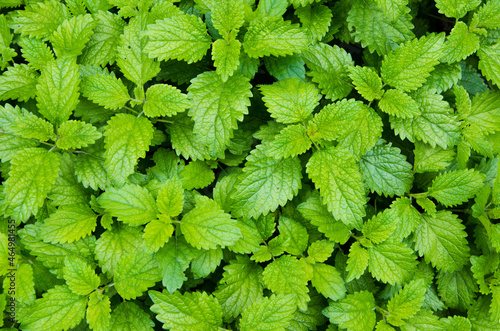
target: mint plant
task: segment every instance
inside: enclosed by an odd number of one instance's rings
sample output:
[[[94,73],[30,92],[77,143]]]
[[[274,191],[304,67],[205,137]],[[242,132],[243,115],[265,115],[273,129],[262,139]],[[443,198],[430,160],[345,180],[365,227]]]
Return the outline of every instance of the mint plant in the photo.
[[[431,330],[500,330],[500,174],[500,0],[82,0],[3,0],[0,4],[0,175],[0,276],[4,282],[0,293],[1,327],[26,331],[94,330],[98,331],[199,330],[346,330],[350,331]]]

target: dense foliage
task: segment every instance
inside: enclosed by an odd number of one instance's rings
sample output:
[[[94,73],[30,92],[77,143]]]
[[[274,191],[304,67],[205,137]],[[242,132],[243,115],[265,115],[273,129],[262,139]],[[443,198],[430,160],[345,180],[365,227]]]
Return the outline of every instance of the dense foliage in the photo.
[[[0,302],[5,326],[27,331],[92,330],[100,331],[195,330],[454,330],[500,330],[500,178],[499,174],[500,125],[500,0],[44,0],[2,0],[0,20],[0,151],[2,184],[0,188],[0,275],[4,281]]]

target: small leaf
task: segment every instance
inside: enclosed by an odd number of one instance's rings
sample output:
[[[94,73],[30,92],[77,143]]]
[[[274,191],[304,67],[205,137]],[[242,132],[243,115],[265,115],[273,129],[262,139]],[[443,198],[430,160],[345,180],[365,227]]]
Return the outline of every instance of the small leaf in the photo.
[[[45,242],[60,243],[73,242],[89,235],[95,230],[97,223],[97,215],[86,205],[67,205],[59,208],[47,218],[44,221],[40,226],[40,236]]]
[[[171,17],[159,20],[155,24],[149,25],[145,35],[149,38],[144,50],[152,58],[156,58],[161,61],[170,59],[183,60],[189,63],[197,62],[203,58],[210,46],[212,41],[207,32],[205,23],[199,18],[193,15],[174,15]]]
[[[99,196],[98,201],[101,207],[113,216],[117,217],[119,221],[135,226],[145,224],[156,219],[156,215],[159,213],[154,199],[146,188],[133,184],[127,184],[118,189],[110,187],[103,193]]]
[[[64,276],[68,286],[73,293],[84,296],[89,294],[97,288],[100,284],[100,279],[95,272],[84,260],[72,257],[67,257],[65,260],[65,267],[63,268]]]
[[[149,295],[154,303],[150,310],[157,314],[157,319],[163,323],[164,327],[174,331],[181,330],[203,330],[210,331],[217,330],[222,324],[222,314],[221,307],[215,298],[206,294],[205,292],[187,292],[181,295],[178,291],[172,294],[162,293],[155,291],[149,291]]]
[[[271,85],[261,85],[260,89],[263,95],[263,99],[272,117],[279,122],[286,124],[290,124],[306,120],[318,104],[321,97],[315,87],[311,83],[302,82],[296,78],[289,78],[277,82]]]
[[[167,84],[157,84],[150,86],[146,92],[146,101],[144,104],[144,114],[149,117],[172,116],[183,112],[191,106],[191,103],[187,100],[187,96],[178,89],[177,88]]]
[[[281,56],[290,55],[294,53],[302,51],[307,46],[307,40],[306,36],[296,24],[291,24],[290,21],[285,21],[280,17],[265,17],[257,18],[250,22],[247,33],[245,34],[243,46],[245,51],[250,57],[255,58],[272,55],[277,56]]]
[[[59,138],[56,143],[59,148],[64,149],[78,149],[93,144],[97,140],[101,138],[102,134],[92,125],[84,122],[74,120],[70,120],[63,123],[58,130]]]
[[[441,174],[434,179],[430,188],[429,189],[429,194],[446,207],[458,205],[472,198],[483,186],[484,176],[480,173],[471,169],[465,170],[456,170]]]
[[[375,301],[372,293],[366,291],[356,292],[356,293],[347,295],[346,297],[336,302],[331,301],[329,306],[323,310],[323,314],[329,318],[331,323],[337,324],[341,327],[354,331],[361,331],[372,330],[375,326],[376,321],[375,306]]]
[[[122,259],[117,263],[114,276],[116,289],[122,298],[126,300],[134,299],[141,295],[145,291],[149,288],[154,286],[156,282],[161,279],[160,269],[158,267],[155,258],[151,255],[144,252],[136,252],[134,253],[127,254],[127,257]]]
[[[282,295],[276,296],[272,296],[263,298],[255,302],[243,311],[240,326],[242,331],[276,331],[283,330],[290,322],[296,309],[295,301],[292,295]]]
[[[184,215],[181,222],[181,229],[188,243],[198,248],[209,249],[214,249],[219,245],[222,247],[233,245],[241,236],[241,232],[237,226],[236,220],[232,219],[230,215],[226,213],[212,200],[206,197],[200,197],[196,204],[196,207]]]

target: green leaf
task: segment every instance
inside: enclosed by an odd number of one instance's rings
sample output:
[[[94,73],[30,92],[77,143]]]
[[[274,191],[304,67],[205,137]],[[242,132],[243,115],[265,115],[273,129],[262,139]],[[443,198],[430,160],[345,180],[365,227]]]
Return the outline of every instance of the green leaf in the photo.
[[[177,237],[176,240],[169,240],[165,246],[159,249],[156,255],[156,259],[161,270],[163,278],[162,282],[169,293],[173,293],[182,286],[184,281],[188,279],[185,276],[184,272],[188,267],[192,259],[199,255],[199,251],[195,249],[186,242],[183,237]]]
[[[437,171],[442,170],[447,168],[450,163],[454,158],[456,152],[452,149],[444,149],[438,146],[432,147],[423,143],[417,141],[415,144],[415,148],[414,153],[415,154],[414,169],[416,173],[420,173]]]
[[[55,137],[53,125],[49,122],[29,112],[24,111],[24,108],[16,119],[8,129],[10,131],[14,134],[20,136],[24,138],[32,139],[36,139],[42,141],[46,141],[50,139],[55,140]]]
[[[478,287],[471,271],[470,271],[468,267],[457,271],[449,272],[440,271],[437,276],[438,293],[441,298],[449,308],[459,309],[462,310],[469,309],[475,298]]]
[[[482,46],[479,50],[477,54],[479,57],[479,62],[478,66],[482,73],[484,77],[491,81],[498,86],[500,85],[500,73],[498,69],[500,62],[498,57],[500,53],[500,44],[498,43],[492,46]]]
[[[454,214],[448,211],[441,210],[432,216],[428,214],[422,214],[422,224],[417,229],[415,233],[415,246],[420,255],[425,257],[425,260],[432,263],[432,265],[443,271],[455,271],[461,269],[469,259],[469,248],[467,244],[465,226],[461,224],[461,220]]]
[[[236,225],[237,221],[233,219],[218,206],[216,202],[206,197],[200,197],[196,203],[196,207],[189,212],[185,214],[181,221],[181,229],[186,239],[186,241],[195,247],[205,249],[214,249],[219,245],[222,247],[233,245],[241,236],[241,232]]]
[[[104,134],[105,138],[104,140],[106,149],[104,166],[106,167],[110,179],[118,185],[124,184],[128,176],[134,172],[134,168],[139,158],[144,158],[153,138],[153,125],[147,118],[134,116],[130,114],[117,114],[109,120]]]
[[[73,293],[84,296],[89,294],[97,288],[100,284],[100,278],[96,274],[93,268],[86,263],[85,261],[78,258],[72,257],[67,257],[64,262],[65,266],[63,269],[65,279],[69,288]]]
[[[387,114],[401,118],[412,118],[421,114],[418,103],[414,100],[407,94],[400,90],[394,89],[388,89],[384,94],[382,98],[378,104],[381,110]]]
[[[493,133],[496,131],[500,131],[500,104],[499,100],[500,92],[488,91],[483,93],[482,93],[475,96],[472,101],[472,107],[470,111],[464,119],[464,124],[470,127],[472,132],[479,132],[485,135]]]
[[[20,101],[26,101],[35,97],[36,92],[36,87],[38,76],[34,70],[25,64],[14,64],[14,66],[9,67],[0,76],[0,100],[16,99]]]
[[[308,259],[310,259],[314,261],[315,262],[323,262],[327,260],[332,254],[334,249],[334,243],[329,241],[323,240],[319,240],[321,241],[316,241],[312,243],[309,246],[307,251],[308,255]]]
[[[392,209],[388,208],[379,213],[363,224],[362,232],[369,240],[375,244],[378,244],[384,241],[392,235],[398,226],[398,220],[392,216],[395,216]]]
[[[179,215],[182,211],[184,202],[184,191],[182,185],[180,181],[176,179],[170,179],[166,181],[158,192],[157,203],[159,211],[163,214],[167,215],[171,217],[175,217]]]
[[[235,260],[230,261],[228,265],[224,266],[224,272],[221,280],[214,294],[218,301],[221,305],[224,316],[236,318],[252,304],[263,298],[263,288],[260,281],[262,276],[262,267],[255,263],[245,256],[237,255]]]
[[[355,87],[359,94],[368,101],[372,101],[376,99],[381,99],[384,94],[382,90],[382,82],[379,76],[371,67],[352,66],[348,68],[350,72],[349,76],[352,80]]]
[[[445,330],[444,323],[440,320],[438,316],[434,315],[430,310],[425,309],[421,309],[415,316],[405,321],[405,325],[404,323],[401,327],[401,331],[415,331],[419,330],[426,331]]]
[[[46,43],[42,40],[24,37],[19,40],[19,45],[21,46],[22,56],[28,61],[29,65],[35,69],[40,70],[46,66],[50,62],[55,59],[52,51]]]
[[[202,59],[210,47],[212,41],[210,36],[208,35],[205,23],[199,18],[193,15],[176,15],[157,21],[155,24],[149,25],[144,35],[149,37],[144,50],[150,58],[156,58],[161,61],[172,59],[182,60],[188,63],[196,62]]]
[[[49,191],[59,175],[59,160],[54,153],[48,153],[47,150],[40,148],[27,148],[15,154],[11,161],[11,168],[9,176],[4,185],[5,198],[4,202],[6,214],[10,216],[15,220],[19,222],[26,222],[32,214],[36,214],[42,206]]]
[[[335,301],[341,299],[345,297],[346,291],[344,280],[341,275],[339,271],[334,267],[323,263],[317,263],[313,265],[313,276],[311,280],[311,284],[325,297]]]
[[[360,158],[360,168],[366,184],[369,189],[376,192],[381,195],[387,195],[391,196],[396,195],[401,196],[409,192],[413,184],[413,174],[411,164],[406,161],[406,156],[404,156],[399,148],[393,147],[389,144],[377,145]]]
[[[314,6],[311,5],[302,7],[295,10],[295,15],[299,18],[303,28],[305,28],[310,39],[320,41],[327,33],[330,27],[332,20],[332,13],[331,9],[326,6],[322,5],[318,5]]]
[[[295,8],[300,7],[306,6],[313,3],[314,2],[318,0],[290,0],[290,2]]]
[[[372,330],[374,327],[376,322],[375,305],[373,294],[367,291],[356,292],[356,293],[347,295],[346,297],[336,302],[330,302],[329,306],[323,310],[323,314],[329,318],[331,323],[338,324],[340,327],[348,329],[350,331],[361,331]]]
[[[458,205],[471,199],[483,186],[484,176],[480,173],[471,169],[464,170],[456,170],[444,173],[442,173],[433,180],[432,185],[429,189],[429,194],[442,204],[448,207]]]
[[[127,89],[120,79],[103,73],[98,73],[83,78],[81,86],[81,92],[85,97],[94,102],[107,109],[118,109],[123,108],[130,99]]]
[[[343,223],[335,219],[332,214],[328,209],[328,207],[322,203],[321,199],[314,197],[310,197],[307,201],[300,204],[297,209],[302,215],[305,218],[311,221],[311,224],[315,225],[321,233],[322,232],[329,240],[342,244],[345,244],[351,235],[350,228]]]
[[[297,309],[293,315],[293,318],[286,330],[298,330],[302,331],[311,330],[320,326],[324,325],[327,321],[326,317],[321,313],[325,305],[324,297],[314,291],[311,295],[311,300],[308,304],[308,309],[305,311]]]
[[[422,86],[433,69],[439,62],[439,60],[443,54],[443,50],[444,34],[432,34],[428,36],[424,36],[419,39],[415,39],[408,43],[402,45],[397,49],[388,54],[382,62],[381,73],[384,82],[396,88],[406,91],[414,90]]]
[[[285,217],[281,216],[279,220],[278,230],[279,230],[281,236],[283,236],[286,243],[285,251],[293,255],[300,256],[306,249],[308,245],[309,235],[308,237],[307,229],[298,222],[292,219]]]
[[[306,72],[305,67],[305,63],[301,56],[297,54],[283,57],[272,57],[274,56],[264,58],[264,64],[268,72],[279,81],[289,78],[297,78],[301,81],[305,81],[305,76]]]
[[[115,217],[120,221],[135,226],[145,224],[153,220],[155,220],[158,213],[158,209],[154,199],[146,188],[133,184],[125,184],[124,186],[118,189],[110,186],[106,191],[99,196],[98,201],[101,207],[105,209],[105,211]]]
[[[97,215],[86,205],[68,205],[59,208],[47,218],[45,219],[43,224],[40,225],[40,236],[45,242],[60,243],[73,242],[89,235],[94,231],[97,224]]]
[[[132,330],[139,331],[152,331],[155,324],[151,319],[151,317],[144,310],[134,303],[129,301],[124,301],[117,306],[113,311],[111,318],[109,330],[120,331],[128,331]]]
[[[448,17],[461,18],[466,15],[467,12],[475,9],[482,2],[479,0],[436,0],[436,7],[440,10],[438,11]],[[460,23],[462,22],[457,22]]]
[[[128,254],[117,263],[114,276],[116,289],[122,298],[126,300],[134,299],[141,295],[149,288],[154,286],[161,278],[160,268],[159,270],[156,260],[153,255],[140,251]]]
[[[306,128],[300,124],[286,126],[275,138],[272,142],[264,147],[265,154],[279,159],[298,156],[297,155],[305,153],[311,147],[312,143],[306,133]]]
[[[102,134],[92,125],[81,121],[73,120],[68,120],[70,121],[63,122],[58,131],[59,138],[56,142],[57,146],[62,149],[78,149],[89,145],[94,144],[94,142],[102,137]]]
[[[445,149],[455,145],[459,138],[459,122],[456,120],[452,110],[447,102],[442,100],[442,95],[435,93],[435,90],[420,89],[413,95],[413,99],[417,102],[422,113],[409,119],[403,119],[392,117],[390,118],[391,126],[394,130],[402,139],[406,138],[413,142],[419,140],[429,144],[433,147],[438,145]]]
[[[395,284],[403,284],[405,280],[410,279],[417,263],[415,260],[416,258],[411,249],[402,244],[387,242],[386,242],[367,248],[369,256],[369,271],[377,280],[394,285]]]
[[[468,26],[464,22],[458,21],[447,38],[447,39],[444,45],[444,54],[442,60],[447,63],[452,63],[460,61],[466,59],[470,55],[476,52],[479,48],[479,36],[469,31]]]
[[[110,185],[107,175],[106,169],[104,167],[102,159],[94,156],[84,154],[80,154],[75,161],[74,166],[74,170],[79,182],[81,182],[84,187],[90,187],[95,190],[101,189],[104,190]]]
[[[218,302],[214,297],[208,295],[204,292],[187,292],[181,295],[179,291],[171,294],[154,291],[148,291],[149,295],[154,303],[150,310],[157,314],[156,318],[165,325],[162,326],[173,331],[182,330],[208,330],[206,331],[217,330],[222,324],[222,312],[221,307]]]
[[[58,285],[49,290],[44,294],[43,298],[37,299],[27,314],[23,316],[21,323],[22,330],[30,331],[47,330],[67,330],[76,326],[85,316],[85,309],[87,305],[87,297],[72,293],[68,286],[62,286]]]
[[[256,12],[259,17],[270,17],[274,16],[279,17],[283,15],[286,11],[289,4],[288,0],[263,0],[258,2],[258,6]]]
[[[95,26],[93,30],[94,33],[90,37],[90,39],[79,58],[82,64],[89,64],[104,65],[108,63],[114,63],[120,38],[119,38],[123,31],[126,22],[121,18],[119,16],[108,11],[95,11],[93,15]]]
[[[270,85],[261,85],[260,89],[263,95],[263,100],[271,115],[277,121],[286,124],[301,122],[307,119],[318,105],[321,97],[313,84],[302,82],[297,78],[290,78],[281,80]]]
[[[60,126],[63,122],[67,121],[78,103],[79,93],[78,94],[80,80],[79,78],[78,67],[72,59],[68,58],[64,58],[49,62],[47,66],[42,69],[42,73],[38,80],[37,89],[37,105],[41,114],[56,126]]]
[[[291,295],[280,295],[274,296],[263,298],[255,302],[243,311],[240,323],[240,327],[242,331],[284,331],[292,319],[296,308],[295,298]]]
[[[375,52],[381,55],[386,55],[401,43],[412,39],[414,35],[412,31],[413,25],[411,22],[412,17],[406,13],[402,13],[393,20],[394,13],[388,14],[381,8],[377,5],[377,1],[371,0],[358,0],[353,2],[352,8],[348,11],[347,21],[350,30],[353,31],[356,42],[360,42],[363,47],[367,47],[370,52]]]
[[[293,294],[299,308],[304,310],[307,309],[307,303],[310,299],[308,292],[307,284],[309,279],[304,264],[305,262],[289,255],[283,255],[267,265],[263,273],[263,283],[275,294],[285,294],[283,295]]]
[[[208,148],[205,144],[201,142],[194,130],[194,123],[188,115],[185,112],[173,117],[173,125],[168,128],[173,149],[175,150],[177,154],[181,155],[186,159],[190,158],[192,161],[210,159]]]
[[[133,227],[123,224],[112,229],[104,231],[96,242],[95,253],[96,257],[103,272],[114,276],[118,263],[123,259],[128,258],[127,254],[138,254],[144,250],[145,244],[142,235],[142,229],[138,227]]]
[[[420,214],[415,207],[412,206],[412,202],[409,198],[405,197],[403,198],[399,198],[392,203],[388,212],[384,211],[383,218],[387,220],[394,219],[398,221],[397,226],[395,230],[391,236],[394,240],[406,238],[408,236],[417,228],[420,223],[421,218]]]
[[[37,257],[37,261],[42,262],[44,266],[48,268],[55,275],[62,280],[63,276],[64,259],[69,256],[76,256],[84,259],[89,263],[93,263],[93,253],[95,245],[95,237],[89,236],[72,243],[58,244],[45,243],[40,238],[39,233],[39,229],[33,225],[27,225],[22,229],[18,231],[22,244],[29,250],[31,255]],[[54,284],[61,284],[52,280],[43,288],[45,289],[53,287]],[[34,269],[35,275],[39,273],[40,264]],[[45,271],[46,275],[49,271]]]
[[[314,118],[313,123],[313,139],[316,133],[318,138],[329,140],[335,140],[339,141],[338,147],[350,149],[355,156],[360,156],[364,154],[373,147],[380,137],[382,132],[382,121],[378,114],[371,108],[359,101],[352,99],[344,99],[334,104],[331,104],[323,108]]]
[[[362,219],[365,215],[365,211],[366,195],[357,163],[353,155],[347,151],[339,148],[328,149],[316,151],[310,159],[307,165],[307,172],[317,188],[320,190],[321,195],[335,218],[340,220],[349,226],[360,228],[362,224]]]
[[[148,252],[155,252],[162,247],[163,247],[166,242],[168,242],[173,233],[174,229],[172,225],[171,221],[169,217],[160,217],[160,219],[149,222],[145,227],[144,234],[145,244]]]
[[[306,36],[298,26],[297,24],[293,24],[289,21],[284,21],[282,17],[259,17],[251,21],[244,38],[243,47],[245,51],[251,58],[255,58],[272,55],[277,56],[281,56],[290,55],[294,53],[300,52],[306,48],[308,40]]]
[[[368,267],[369,257],[368,251],[364,248],[363,248],[359,242],[354,242],[350,247],[347,263],[346,271],[348,272],[346,279],[346,282],[349,282],[353,280],[357,279],[363,275],[367,267]]]
[[[444,322],[447,326],[447,331],[460,330],[467,331],[471,331],[472,325],[470,321],[465,317],[456,315],[452,317],[442,318],[441,321]]]
[[[241,0],[213,0],[212,15],[213,24],[216,29],[223,35],[233,30],[237,30],[243,25],[245,21],[245,17],[244,2]]]
[[[492,286],[492,300],[490,308],[490,311],[492,320],[497,321],[500,319],[500,288],[497,286]]]
[[[117,63],[125,77],[127,78],[142,88],[142,86],[156,76],[160,71],[160,63],[148,57],[144,50],[147,44],[148,38],[141,35],[145,27],[145,19],[137,17],[130,21],[129,25],[125,27],[123,35],[120,38],[120,43],[117,49],[118,53],[117,59]]]
[[[414,280],[405,285],[403,289],[397,294],[388,302],[387,309],[389,312],[387,319],[388,322],[395,326],[399,326],[405,323],[401,320],[404,320],[413,317],[420,309],[425,298],[425,295],[428,287],[423,279],[417,279],[419,280]]]
[[[12,18],[10,24],[17,34],[18,32],[23,36],[27,35],[32,38],[41,39],[49,37],[64,20],[69,17],[69,12],[64,4],[54,0],[49,1],[34,3],[28,5],[22,10],[16,11]]]
[[[218,74],[220,75],[223,82],[227,81],[228,77],[232,76],[236,69],[238,68],[241,45],[240,41],[236,39],[235,40],[227,41],[223,39],[218,39],[213,43],[212,48],[212,59],[216,68]]]
[[[479,9],[474,15],[473,22],[476,22],[476,27],[480,28],[495,29],[500,28],[500,10],[498,6],[498,0],[490,0],[482,6]],[[476,0],[472,2],[474,3],[478,1]]]
[[[50,40],[57,58],[70,57],[75,57],[81,54],[83,49],[93,33],[94,22],[92,16],[89,14],[73,16],[71,19],[67,19],[59,25],[56,31],[50,36]]]
[[[204,250],[196,257],[191,261],[191,271],[195,279],[208,277],[212,272],[214,272],[221,263],[223,258],[223,252],[221,248],[217,247],[216,249]]]
[[[2,14],[0,17],[0,51],[1,55],[0,62],[0,69],[2,70],[6,68],[9,63],[17,54],[10,46],[13,38],[13,36],[8,26],[6,17]]]
[[[451,64],[445,63],[441,63],[437,65],[431,73],[423,87],[427,89],[435,89],[439,92],[447,91],[457,84],[462,77],[462,72],[460,63],[456,62]]]
[[[481,294],[490,294],[490,288],[486,281],[487,276],[495,271],[499,265],[499,256],[493,253],[488,255],[472,256],[470,257],[471,269],[473,276],[476,280],[479,286],[479,290]]]
[[[383,10],[384,14],[393,21],[398,19],[399,15],[404,15],[408,10],[406,6],[408,5],[408,0],[395,0],[397,1],[389,0],[375,0],[379,8]]]
[[[296,195],[301,187],[301,166],[298,158],[289,158],[282,160],[278,160],[273,157],[266,156],[260,148],[255,148],[248,157],[244,168],[235,187],[235,192],[233,197],[235,202],[232,207],[232,212],[238,217],[243,217],[248,218],[263,215],[267,215],[270,211],[274,211],[278,206],[283,206]]]
[[[198,189],[204,188],[212,183],[215,179],[215,175],[212,169],[204,162],[199,160],[197,161],[191,161],[188,165],[184,167],[180,173],[182,185],[184,189],[191,190],[195,188]]]
[[[319,88],[326,98],[333,101],[344,98],[351,92],[352,88],[349,76],[349,67],[354,65],[351,55],[341,48],[335,45],[333,47],[324,43],[319,43],[313,46],[309,46],[301,55],[310,70],[307,75],[311,77],[313,82],[317,83]]]
[[[248,114],[249,99],[252,95],[251,88],[248,79],[240,75],[236,74],[228,78],[227,82],[223,82],[220,76],[215,72],[205,72],[192,80],[188,90],[188,98],[193,99],[193,105],[188,112],[195,124],[194,131],[198,133],[198,137],[199,141],[208,146],[211,157],[215,157],[221,154],[229,144],[230,140],[233,136],[233,130],[237,128],[237,121],[242,121],[245,114]]]
[[[103,294],[96,292],[90,293],[86,315],[86,320],[92,330],[97,331],[106,331],[109,329],[110,321],[111,314],[110,301],[109,297]]]

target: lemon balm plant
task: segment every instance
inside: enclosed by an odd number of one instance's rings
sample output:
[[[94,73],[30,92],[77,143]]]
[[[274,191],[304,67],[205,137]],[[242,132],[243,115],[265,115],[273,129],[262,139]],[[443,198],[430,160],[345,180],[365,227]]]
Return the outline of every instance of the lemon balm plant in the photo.
[[[498,175],[500,144],[500,3],[496,0],[97,0],[4,0],[0,2],[0,169],[3,182],[0,188],[0,274],[4,280],[0,301],[4,327],[28,331],[49,330],[249,330],[500,330],[500,179]],[[10,224],[16,222],[15,245],[8,243]]]

